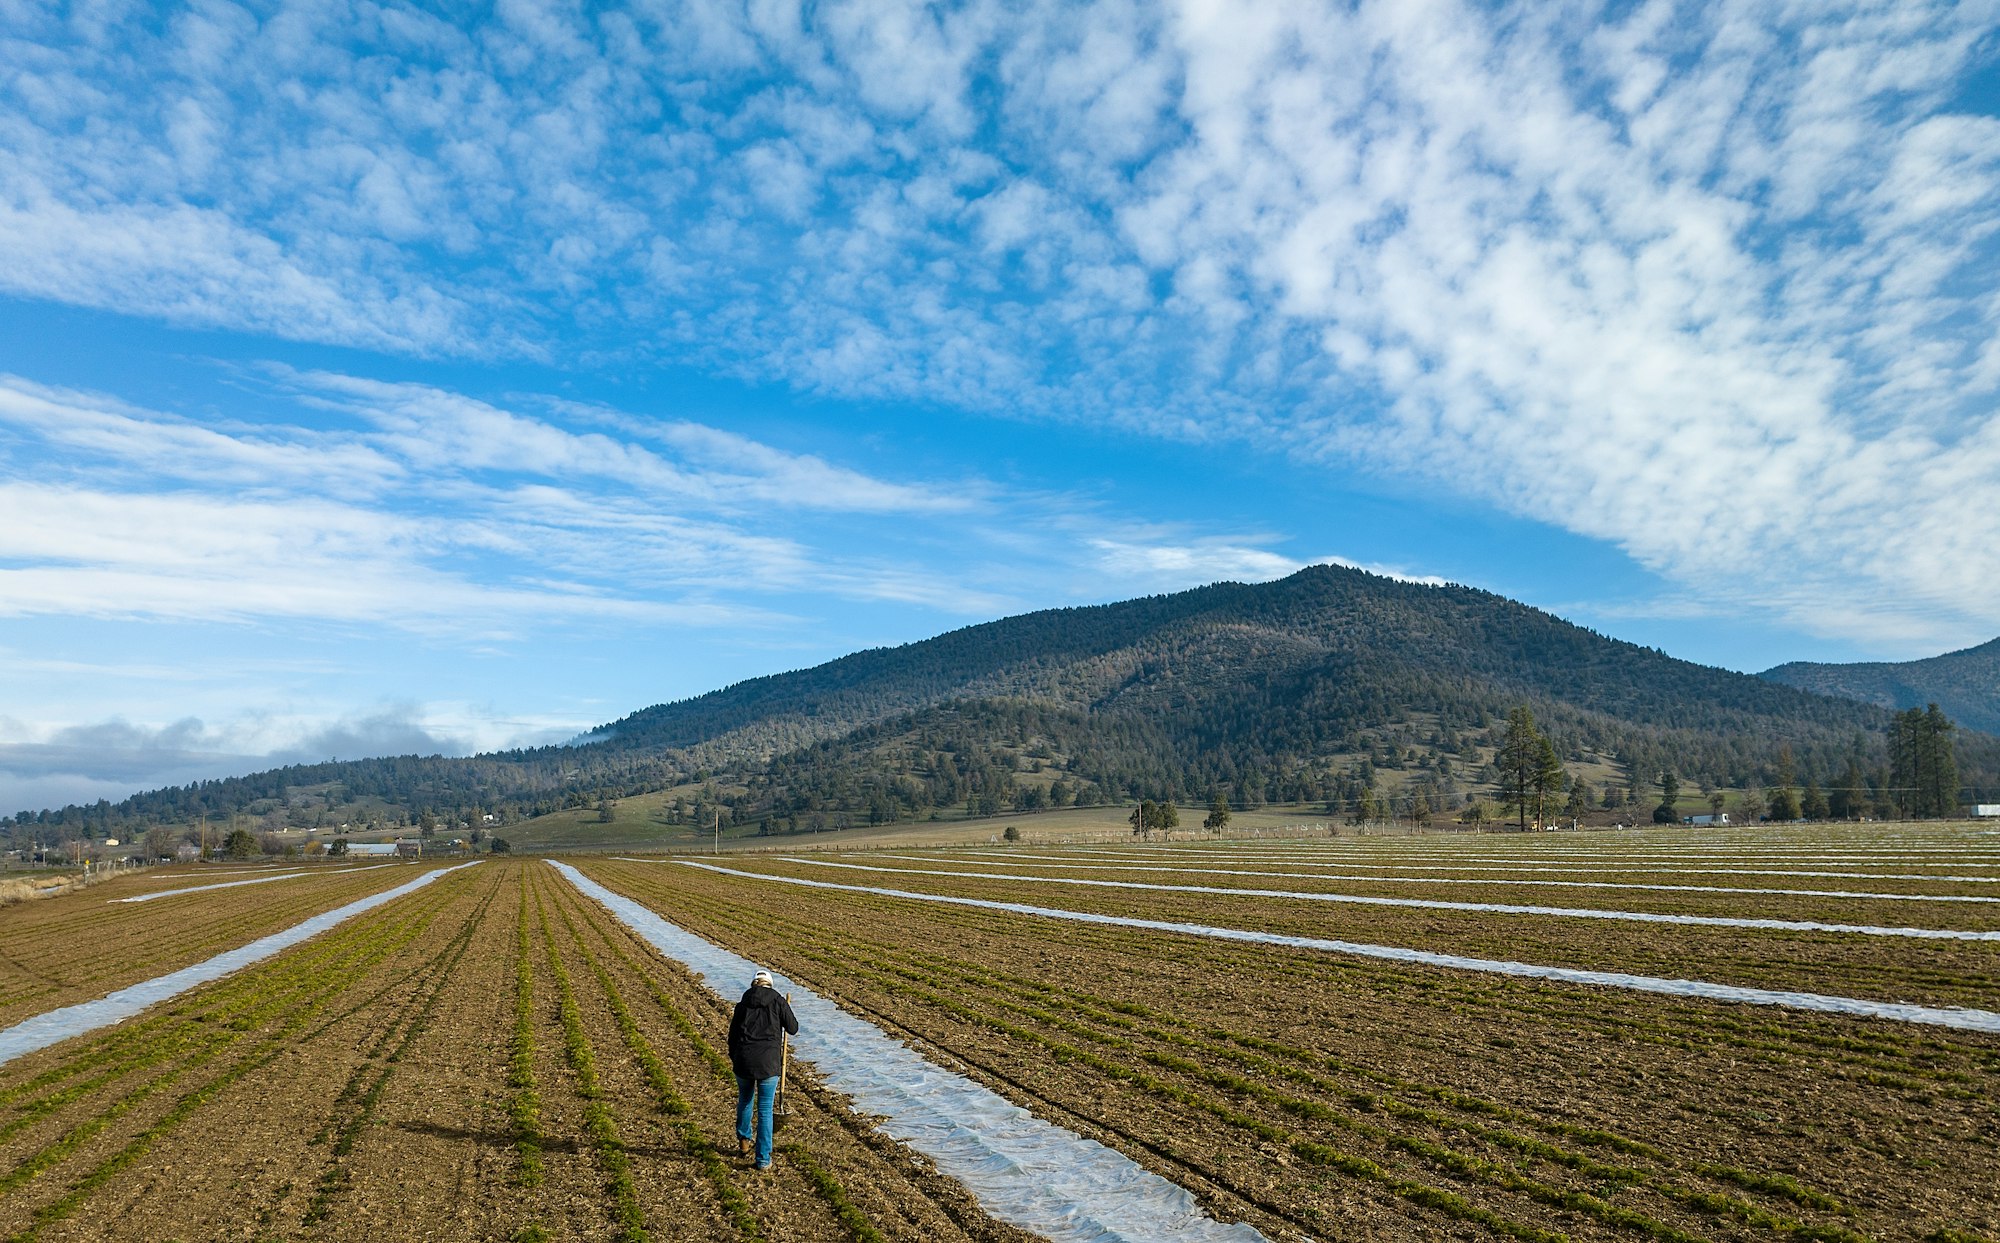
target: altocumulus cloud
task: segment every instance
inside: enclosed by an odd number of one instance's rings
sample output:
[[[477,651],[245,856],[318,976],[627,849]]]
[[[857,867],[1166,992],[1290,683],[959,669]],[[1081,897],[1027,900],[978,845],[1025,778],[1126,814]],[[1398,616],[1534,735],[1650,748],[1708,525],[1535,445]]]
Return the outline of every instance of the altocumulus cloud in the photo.
[[[849,398],[888,397],[1124,424],[1165,436],[1240,439],[1301,456],[1447,482],[1502,506],[1612,543],[1692,589],[1742,584],[1807,626],[1914,644],[1985,638],[2000,627],[2000,513],[1981,500],[1998,484],[2000,122],[1957,94],[1992,57],[1993,6],[1887,0],[1478,6],[1441,0],[1260,6],[850,3],[577,8],[515,0],[469,28],[400,5],[10,12],[0,149],[0,288],[185,322],[424,354],[571,357],[617,349]],[[698,432],[679,432],[676,461],[704,451],[719,503],[780,472]],[[487,414],[417,397],[336,392],[436,428]],[[559,446],[584,471],[639,449],[574,435]],[[355,454],[395,452],[389,425]]]

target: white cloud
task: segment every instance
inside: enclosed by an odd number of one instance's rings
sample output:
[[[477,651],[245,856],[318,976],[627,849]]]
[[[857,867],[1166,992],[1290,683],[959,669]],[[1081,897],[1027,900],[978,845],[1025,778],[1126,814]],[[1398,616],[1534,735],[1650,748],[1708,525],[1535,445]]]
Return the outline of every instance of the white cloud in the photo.
[[[250,712],[213,725],[193,716],[155,726],[117,718],[38,730],[0,717],[0,816],[25,808],[53,807],[105,798],[116,801],[137,791],[332,759],[405,754],[458,756],[516,746],[545,745],[566,740],[576,732],[574,722],[503,717],[480,705],[395,701],[376,704],[347,715],[324,720]]]
[[[940,485],[895,482],[707,425],[529,396],[507,408],[430,386],[273,369],[264,422],[200,421],[0,375],[0,441],[19,450],[0,459],[0,618],[63,617],[257,625],[383,626],[458,641],[520,639],[551,627],[774,627],[797,623],[788,597],[799,595],[918,606],[955,619],[996,615],[1058,598],[1186,587],[1223,577],[1273,578],[1305,564],[1245,543],[1188,529],[1137,532],[1088,498],[1002,487],[975,476]],[[304,404],[317,418],[284,423],[289,400]],[[1087,566],[1077,563],[1078,544],[1099,550]]]
[[[1227,580],[1257,582],[1272,580],[1297,571],[1306,564],[1263,549],[1222,538],[1192,542],[1142,542],[1101,537],[1088,540],[1098,568],[1124,582],[1177,587],[1189,583]]]
[[[1951,103],[1965,74],[1992,61],[1992,4],[1858,0],[1836,5],[1658,0],[1617,11],[1428,0],[1342,5],[870,3],[815,6],[691,4],[674,15],[516,3],[465,29],[392,4],[367,17],[282,4],[259,20],[207,10],[172,13],[156,27],[23,15],[0,89],[0,290],[176,320],[419,354],[667,357],[721,373],[855,399],[888,398],[1039,417],[1087,418],[1196,441],[1228,438],[1443,484],[1619,547],[1687,588],[1754,583],[1745,595],[1809,628],[1924,645],[1970,641],[2000,630],[2000,530],[1980,498],[1998,483],[2000,120]],[[339,387],[325,395],[380,419],[352,448],[427,470],[445,445],[498,469],[530,462],[731,507],[825,503],[844,512],[937,512],[938,491],[863,478],[815,460],[747,456],[695,429],[647,438],[556,428],[528,414],[405,387]],[[1181,564],[1256,567],[1256,556],[1195,550]]]
[[[114,469],[124,476],[136,471],[150,479],[163,475],[209,484],[375,490],[400,483],[405,473],[404,464],[366,445],[336,437],[302,437],[289,428],[217,427],[141,410],[102,395],[45,387],[19,377],[0,375],[0,426],[34,437],[67,456],[87,457],[93,470]]]
[[[1413,573],[1402,568],[1331,555],[1298,560],[1259,545],[1275,542],[1269,537],[1211,536],[1188,539],[1185,532],[1125,528],[1113,534],[1088,536],[1084,543],[1093,550],[1091,568],[1109,577],[1117,589],[1135,591],[1172,590],[1195,584],[1221,581],[1266,582],[1287,576],[1312,565],[1335,565],[1417,585],[1444,586],[1448,580],[1435,575]]]
[[[769,507],[877,515],[962,510],[968,501],[898,484],[687,421],[658,425],[605,412],[606,417],[678,452],[672,461],[629,436],[581,432],[435,388],[281,372],[279,378],[312,405],[352,417],[346,428],[199,423],[92,395],[0,377],[0,433],[31,449],[0,465],[0,614],[242,621],[284,619],[386,624],[427,632],[508,635],[560,622],[774,624],[780,617],[744,596],[875,581],[745,518]]]

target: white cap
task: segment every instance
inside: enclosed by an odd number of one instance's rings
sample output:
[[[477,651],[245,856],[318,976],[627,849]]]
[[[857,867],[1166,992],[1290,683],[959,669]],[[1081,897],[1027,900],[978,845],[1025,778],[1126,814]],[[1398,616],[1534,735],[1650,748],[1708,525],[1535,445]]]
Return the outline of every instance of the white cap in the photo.
[[[753,986],[760,985],[769,986],[773,984],[773,977],[769,971],[760,969],[754,974],[752,982]]]

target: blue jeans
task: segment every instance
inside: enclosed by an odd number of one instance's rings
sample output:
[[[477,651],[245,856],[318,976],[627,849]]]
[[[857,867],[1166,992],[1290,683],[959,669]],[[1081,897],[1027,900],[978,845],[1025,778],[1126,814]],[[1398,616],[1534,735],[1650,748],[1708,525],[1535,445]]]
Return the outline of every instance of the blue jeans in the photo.
[[[773,1108],[779,1080],[776,1076],[753,1080],[740,1074],[736,1076],[738,1088],[737,1134],[742,1140],[754,1139],[756,1164],[760,1167],[770,1166],[772,1159],[773,1137]],[[753,1102],[755,1110],[753,1131]]]

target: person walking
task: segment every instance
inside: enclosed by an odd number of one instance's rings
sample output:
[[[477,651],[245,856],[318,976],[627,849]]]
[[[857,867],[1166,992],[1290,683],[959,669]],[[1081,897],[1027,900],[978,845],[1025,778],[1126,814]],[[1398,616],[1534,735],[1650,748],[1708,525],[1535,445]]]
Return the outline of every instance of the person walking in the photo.
[[[787,1000],[775,989],[770,972],[760,969],[735,1007],[729,1029],[728,1048],[739,1091],[737,1126],[740,1157],[754,1156],[756,1171],[768,1173],[772,1169],[773,1107],[784,1057],[784,1037],[798,1034],[798,1022]]]

